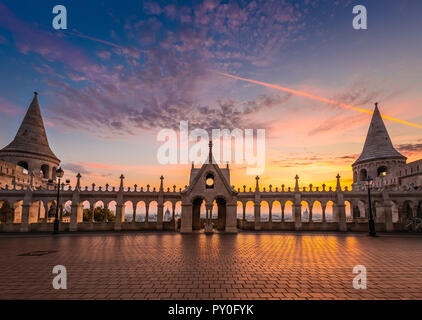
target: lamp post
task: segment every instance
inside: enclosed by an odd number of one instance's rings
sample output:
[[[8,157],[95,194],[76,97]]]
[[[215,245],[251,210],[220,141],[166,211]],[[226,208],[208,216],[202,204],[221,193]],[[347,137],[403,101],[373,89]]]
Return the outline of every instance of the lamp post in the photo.
[[[369,225],[369,235],[374,237],[378,235],[376,235],[375,227],[375,223],[373,217],[372,211],[371,192],[372,187],[373,183],[373,179],[372,178],[368,176],[365,182],[368,192],[369,212],[369,221],[368,219]]]
[[[56,171],[56,175],[58,178],[57,198],[56,206],[56,210],[54,224],[54,234],[58,234],[59,232],[59,204],[60,190],[61,178],[63,177],[64,173],[60,166]]]

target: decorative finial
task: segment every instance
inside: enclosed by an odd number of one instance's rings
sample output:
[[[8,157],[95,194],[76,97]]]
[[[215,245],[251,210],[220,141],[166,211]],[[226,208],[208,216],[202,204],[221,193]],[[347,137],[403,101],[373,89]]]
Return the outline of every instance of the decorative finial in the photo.
[[[375,107],[378,108],[378,102],[375,102]]]
[[[34,95],[37,96],[38,94],[38,92],[36,91],[34,91]]]
[[[295,185],[295,191],[299,191],[299,184],[298,183],[299,177],[296,173],[295,180],[296,180]]]

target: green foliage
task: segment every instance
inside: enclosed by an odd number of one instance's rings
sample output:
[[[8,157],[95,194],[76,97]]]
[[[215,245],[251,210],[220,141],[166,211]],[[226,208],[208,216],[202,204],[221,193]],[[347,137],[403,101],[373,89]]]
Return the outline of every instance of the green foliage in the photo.
[[[111,222],[116,220],[115,219],[114,211],[112,211],[107,208],[103,208],[98,206],[94,210],[94,221],[100,222],[105,220],[105,216],[107,215],[107,219]],[[91,221],[91,218],[92,214],[91,209],[84,209],[83,212],[83,221],[87,221],[87,222]]]

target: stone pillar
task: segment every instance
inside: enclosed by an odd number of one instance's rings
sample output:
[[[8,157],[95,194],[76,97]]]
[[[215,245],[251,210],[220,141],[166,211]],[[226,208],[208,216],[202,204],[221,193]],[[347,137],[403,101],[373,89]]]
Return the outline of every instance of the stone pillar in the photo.
[[[341,232],[347,231],[346,218],[345,208],[344,201],[342,204],[336,205],[333,206],[334,216],[337,218],[335,219],[338,223],[338,227],[339,231],[343,231]]]
[[[302,228],[301,209],[302,211],[301,198],[301,194],[299,190],[299,182],[298,184],[299,177],[297,174],[295,177],[295,190],[294,188],[295,193],[294,196],[295,198],[293,206],[293,214],[292,214],[294,222],[295,230],[301,230]]]
[[[95,205],[93,202],[91,205],[90,211],[91,209],[91,217],[90,222],[93,223],[95,222],[95,214],[94,216],[95,209]]]
[[[123,211],[124,204],[120,201],[118,201],[116,205],[116,217],[114,226],[114,230],[117,231],[121,231],[121,225],[122,221]]]
[[[269,221],[271,224],[272,220],[272,204],[273,206],[272,202],[270,205],[269,203]]]
[[[384,213],[385,231],[388,232],[392,232],[394,231],[394,227],[392,219],[392,208],[391,201],[388,203],[384,203],[383,209]]]
[[[145,204],[145,222],[148,223],[149,221],[149,204],[151,203],[147,202]]]
[[[77,226],[78,222],[82,222],[83,218],[83,206],[77,202],[74,204],[75,203],[72,199],[71,211],[70,222],[70,231],[77,231]]]
[[[162,230],[163,228],[163,210],[164,206],[162,202],[163,201],[159,201],[158,205],[157,206],[157,220],[156,229],[158,230]]]
[[[237,212],[237,204],[235,201],[234,203],[226,204],[226,221],[225,232],[233,233],[237,233],[237,216],[236,218]]]
[[[77,178],[77,182],[74,190],[72,196],[72,200],[70,218],[69,231],[73,232],[78,230],[77,229],[78,217],[79,203],[79,199],[80,185],[80,181],[81,175],[78,173],[76,177]],[[83,220],[83,215],[82,218]]]
[[[296,204],[296,202],[293,206],[293,214],[295,230],[301,230],[302,228],[301,210],[301,204],[299,201],[299,204]]]
[[[25,199],[24,202],[22,205],[22,212],[20,228],[20,232],[28,232],[29,230],[29,219],[30,203],[25,202]]]
[[[242,210],[243,208],[242,215],[242,220],[245,221],[246,221],[246,203],[243,203],[242,201]]]
[[[283,222],[284,224],[285,220],[285,211],[284,213],[285,209],[285,203],[282,203],[281,206],[281,222]]]
[[[135,223],[136,221],[136,210],[137,206],[136,203],[132,203],[133,209],[132,223]]]
[[[254,229],[257,230],[261,230],[261,216],[260,212],[261,207],[259,202],[255,202],[254,205]]]
[[[326,207],[327,203],[323,204],[322,205],[322,222],[325,223],[326,221]]]
[[[313,204],[310,204],[309,207],[309,216],[308,221],[309,223],[313,223]]]
[[[180,232],[183,233],[188,233],[192,232],[192,204],[183,204],[182,202],[181,224],[181,227]]]
[[[176,204],[172,202],[172,221],[175,221],[175,210]]]

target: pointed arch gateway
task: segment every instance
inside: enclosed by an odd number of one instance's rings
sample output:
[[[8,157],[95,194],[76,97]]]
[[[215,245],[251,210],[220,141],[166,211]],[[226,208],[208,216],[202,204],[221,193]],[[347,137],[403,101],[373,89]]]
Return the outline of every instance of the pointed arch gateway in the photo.
[[[237,201],[236,197],[237,193],[230,185],[230,173],[228,165],[224,168],[220,168],[213,158],[212,153],[212,142],[209,143],[209,151],[207,160],[197,169],[193,163],[190,174],[190,183],[185,190],[181,192],[182,199],[181,232],[184,233],[201,230],[206,224],[208,231],[210,227],[209,223],[212,222],[214,230],[229,232],[237,232]]]

